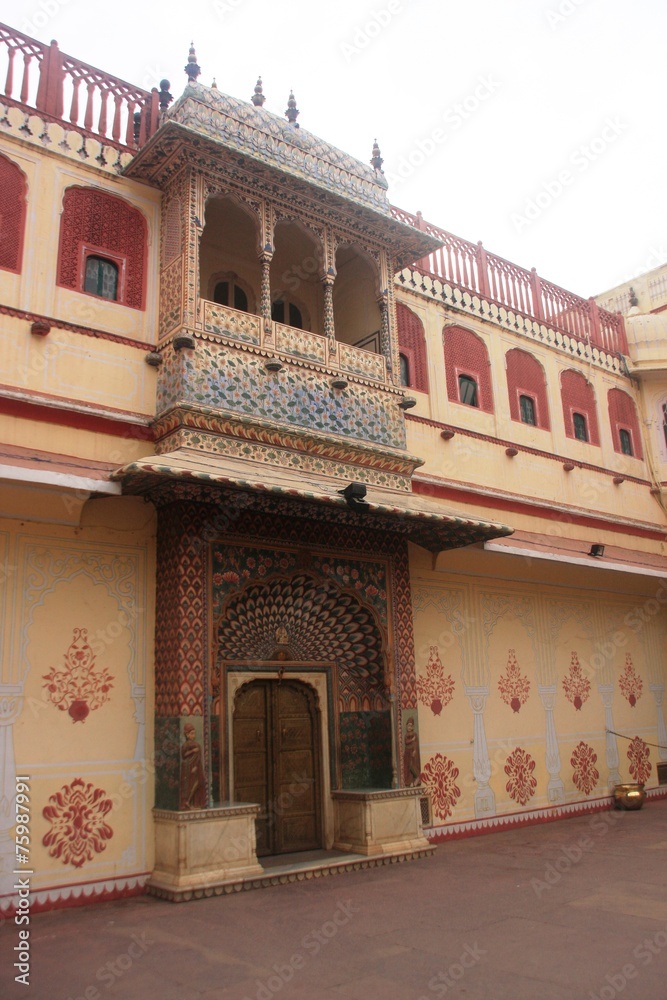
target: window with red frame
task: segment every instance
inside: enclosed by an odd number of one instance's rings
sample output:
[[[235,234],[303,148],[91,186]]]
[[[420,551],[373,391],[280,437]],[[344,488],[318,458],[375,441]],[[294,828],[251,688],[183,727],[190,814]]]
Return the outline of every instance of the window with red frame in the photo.
[[[145,308],[145,290],[147,267],[147,221],[140,211],[121,199],[91,187],[70,187],[65,191],[60,227],[60,238],[57,281],[59,285],[138,309]]]
[[[544,370],[535,357],[525,350],[517,348],[509,350],[506,354],[506,373],[511,419],[520,422],[543,429],[550,430],[550,424],[546,380]]]
[[[0,269],[11,271],[17,273],[21,273],[26,211],[26,202],[27,186],[25,176],[18,166],[6,157],[0,154]]]
[[[592,384],[588,382],[584,375],[572,369],[568,369],[561,374],[561,395],[566,436],[598,446],[600,442],[597,415],[595,395]]]
[[[631,396],[621,389],[613,388],[608,391],[608,409],[614,449],[618,453],[633,456],[642,460],[643,454],[638,415],[635,403]]]
[[[427,362],[424,330],[422,322],[416,314],[402,303],[397,303],[396,309],[399,347],[400,354],[404,360],[401,364],[401,380],[405,377],[408,381],[400,383],[419,391],[428,392]]]
[[[486,412],[493,413],[493,400],[488,353],[483,340],[471,331],[460,327],[453,326],[444,328],[443,341],[448,399],[453,402],[474,406]]]

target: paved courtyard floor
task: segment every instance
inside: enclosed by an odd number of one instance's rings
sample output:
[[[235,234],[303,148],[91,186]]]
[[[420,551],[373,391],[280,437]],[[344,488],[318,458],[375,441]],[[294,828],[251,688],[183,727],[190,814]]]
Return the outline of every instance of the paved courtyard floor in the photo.
[[[639,813],[607,812],[440,845],[432,858],[177,905],[146,897],[33,915],[30,927],[31,970],[29,987],[13,983],[12,962],[19,929],[7,920],[0,932],[0,997],[45,1000],[317,1000],[538,1000],[665,1000],[667,995],[667,800],[648,802]]]

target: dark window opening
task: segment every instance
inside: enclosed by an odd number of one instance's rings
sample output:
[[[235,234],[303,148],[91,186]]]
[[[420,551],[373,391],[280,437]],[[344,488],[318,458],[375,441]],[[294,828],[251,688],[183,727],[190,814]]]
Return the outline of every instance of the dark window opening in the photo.
[[[248,301],[247,294],[238,284],[232,284],[231,299],[234,308],[240,311],[248,312]],[[215,286],[213,300],[216,303],[226,306],[230,305],[230,281],[218,281]]]
[[[292,302],[286,302],[283,300],[278,300],[272,303],[272,320],[276,322],[282,323],[298,329],[303,329],[303,319],[300,309]]]
[[[458,381],[459,387],[459,395],[461,403],[475,407],[479,407],[477,382],[469,376],[463,375],[459,375]]]
[[[629,431],[620,428],[619,433],[621,451],[622,453],[629,456],[633,456],[632,440]]]
[[[86,260],[84,283],[84,291],[91,294],[96,295],[109,300],[116,301],[118,297],[118,282],[119,270],[116,264],[105,258],[94,256],[88,256]]]
[[[586,417],[579,413],[573,413],[573,421],[574,435],[577,440],[588,442],[588,433]]]
[[[407,357],[400,353],[399,358],[400,384],[406,387],[410,387],[410,378],[409,363]]]
[[[519,400],[520,404],[520,409],[521,421],[526,424],[536,426],[537,422],[536,417],[535,402],[532,397],[525,395],[521,395]]]

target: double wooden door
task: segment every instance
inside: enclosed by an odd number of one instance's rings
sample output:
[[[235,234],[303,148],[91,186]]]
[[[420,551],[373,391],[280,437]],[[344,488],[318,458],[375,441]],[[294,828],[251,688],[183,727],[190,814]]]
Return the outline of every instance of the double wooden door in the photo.
[[[236,698],[233,721],[234,793],[235,801],[258,802],[261,808],[257,823],[257,855],[278,854],[316,849],[322,846],[321,819],[321,777],[318,716],[313,693],[308,686],[297,681],[257,680],[243,686]]]

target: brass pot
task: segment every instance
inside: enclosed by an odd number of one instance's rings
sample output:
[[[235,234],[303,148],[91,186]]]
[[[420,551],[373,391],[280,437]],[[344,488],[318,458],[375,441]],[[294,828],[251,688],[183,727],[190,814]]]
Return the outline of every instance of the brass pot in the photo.
[[[637,810],[642,808],[646,798],[646,794],[643,783],[624,783],[615,785],[613,792],[614,802],[615,809]]]

